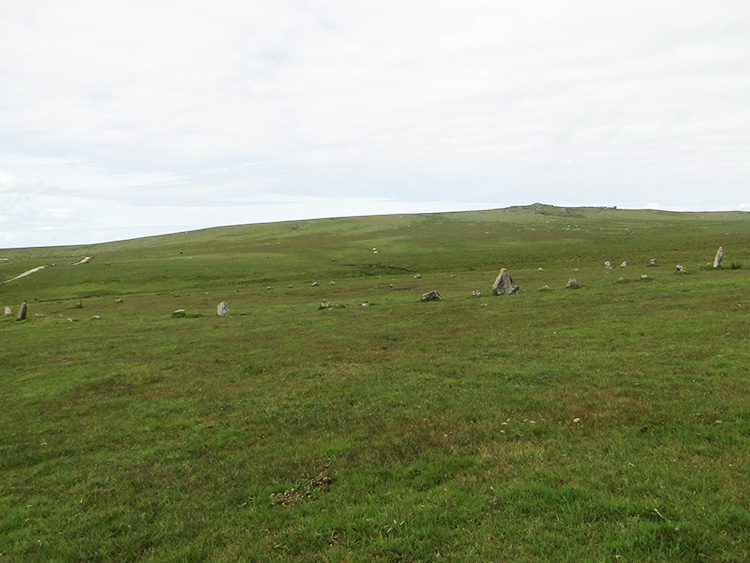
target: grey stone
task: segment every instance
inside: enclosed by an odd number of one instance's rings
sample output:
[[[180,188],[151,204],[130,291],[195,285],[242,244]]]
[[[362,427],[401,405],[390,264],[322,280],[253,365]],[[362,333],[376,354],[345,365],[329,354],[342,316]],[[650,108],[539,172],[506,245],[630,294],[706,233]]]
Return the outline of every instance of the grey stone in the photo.
[[[718,249],[714,259],[713,266],[713,268],[717,268],[722,266],[724,253],[722,248],[721,245]]]
[[[79,301],[78,299],[75,305],[75,308],[81,308],[83,307],[82,302],[83,301],[79,299]]]
[[[6,306],[4,308],[4,314],[7,315],[12,315],[12,310],[10,307]]]
[[[607,269],[612,269],[612,266],[610,261],[606,261],[604,264],[604,267]]]
[[[627,267],[627,261],[623,261],[620,266],[624,268],[625,267]]]
[[[25,320],[27,315],[28,308],[26,302],[24,302],[21,306],[17,315],[17,319],[20,320]]]
[[[575,289],[579,288],[579,284],[576,278],[570,278],[567,282],[566,287],[571,289]]]
[[[421,296],[421,300],[424,302],[438,300],[442,300],[442,298],[438,292],[436,291],[431,291],[426,293]]]
[[[473,296],[478,298],[481,297],[481,291],[479,290],[473,290],[472,293]]]
[[[657,260],[655,259],[650,259],[649,265],[652,266],[657,266]]]
[[[316,281],[311,284],[311,287],[317,287],[319,286],[319,282]]]
[[[686,268],[683,266],[678,264],[676,267],[676,271],[683,273],[686,272]]]
[[[492,288],[495,295],[508,295],[522,292],[520,288],[513,280],[509,272],[506,268],[502,268],[493,284]]]
[[[115,298],[115,303],[119,303],[118,304],[123,302],[123,299],[121,298],[117,298],[116,300]]]
[[[333,307],[335,305],[334,304],[326,300],[321,300],[319,309],[328,309]]]
[[[174,311],[173,310],[172,317],[175,318],[184,318],[186,315],[186,310],[184,309],[178,309]]]
[[[362,304],[363,307],[368,307],[370,304],[370,302],[368,301],[364,301]]]
[[[228,308],[228,306],[226,302],[220,302],[217,306],[217,315],[220,316],[230,316],[230,312]]]
[[[414,275],[414,279],[421,279],[422,277],[421,273],[418,273]]]

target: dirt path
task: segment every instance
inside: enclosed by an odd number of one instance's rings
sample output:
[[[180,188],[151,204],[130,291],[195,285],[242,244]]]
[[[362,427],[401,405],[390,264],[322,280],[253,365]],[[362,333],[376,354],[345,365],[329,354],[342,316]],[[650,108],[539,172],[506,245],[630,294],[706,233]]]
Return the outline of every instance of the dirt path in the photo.
[[[11,279],[5,281],[2,283],[8,283],[26,276],[36,272],[46,267],[47,266],[40,266],[35,268],[34,268],[23,273]]]

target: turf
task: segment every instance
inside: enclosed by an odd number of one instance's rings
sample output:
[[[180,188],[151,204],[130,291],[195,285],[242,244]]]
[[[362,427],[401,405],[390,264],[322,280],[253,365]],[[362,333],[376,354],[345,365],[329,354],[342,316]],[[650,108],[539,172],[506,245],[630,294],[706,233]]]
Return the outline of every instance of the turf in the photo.
[[[28,318],[0,317],[0,557],[15,561],[291,561],[741,561],[750,559],[750,394],[747,381],[750,362],[750,216],[744,213],[674,213],[593,208],[560,208],[538,205],[480,212],[331,219],[231,227],[89,246],[0,250],[0,281],[45,264],[45,269],[0,286],[0,306],[28,303]],[[489,288],[501,267],[508,267],[522,294],[493,297]],[[719,245],[726,251],[724,268],[710,267]],[[421,303],[422,292],[439,290],[443,301]],[[227,301],[231,317],[216,316],[218,302]],[[579,289],[565,289],[570,276],[580,281]],[[322,298],[336,306],[319,309]],[[90,264],[72,265],[86,255]],[[187,317],[171,317],[181,307]]]

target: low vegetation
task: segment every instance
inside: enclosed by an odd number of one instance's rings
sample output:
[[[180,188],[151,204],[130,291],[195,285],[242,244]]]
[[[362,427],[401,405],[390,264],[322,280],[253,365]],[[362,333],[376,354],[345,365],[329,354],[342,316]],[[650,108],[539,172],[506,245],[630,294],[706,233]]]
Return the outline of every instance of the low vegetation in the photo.
[[[558,208],[538,205],[482,212],[318,220],[223,228],[98,245],[0,250],[0,282],[42,265],[48,267],[0,286],[0,307],[28,303],[28,318],[0,317],[0,559],[11,561],[238,561],[741,561],[750,559],[750,394],[747,378],[750,361],[750,272],[750,219],[743,213],[674,213],[591,208]],[[493,297],[490,288],[500,268],[507,266],[522,293]],[[725,251],[725,268],[707,268],[720,244]],[[422,293],[439,290],[441,301],[421,302]],[[232,316],[217,317],[216,305],[226,300]],[[571,276],[579,282],[578,290],[565,289]]]

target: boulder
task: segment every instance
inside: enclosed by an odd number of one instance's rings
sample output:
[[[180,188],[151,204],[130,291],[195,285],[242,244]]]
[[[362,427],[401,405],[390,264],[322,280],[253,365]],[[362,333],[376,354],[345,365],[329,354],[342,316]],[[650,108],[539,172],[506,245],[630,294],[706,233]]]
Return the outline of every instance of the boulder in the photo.
[[[579,284],[576,278],[570,278],[567,282],[566,287],[571,289],[575,289],[579,288]]]
[[[718,249],[714,259],[713,266],[713,268],[718,268],[722,266],[724,252],[723,254],[723,248],[720,246]]]
[[[230,314],[227,303],[225,302],[220,302],[217,306],[217,315],[220,316],[229,316]]]
[[[17,315],[17,319],[20,320],[25,320],[27,315],[28,308],[26,302],[24,302],[21,306]]]
[[[421,296],[421,300],[424,302],[436,300],[442,300],[442,298],[438,292],[436,291],[431,291],[426,293]]]
[[[495,295],[508,295],[522,292],[519,286],[513,282],[512,278],[509,272],[506,268],[502,268],[493,284],[492,289]]]

